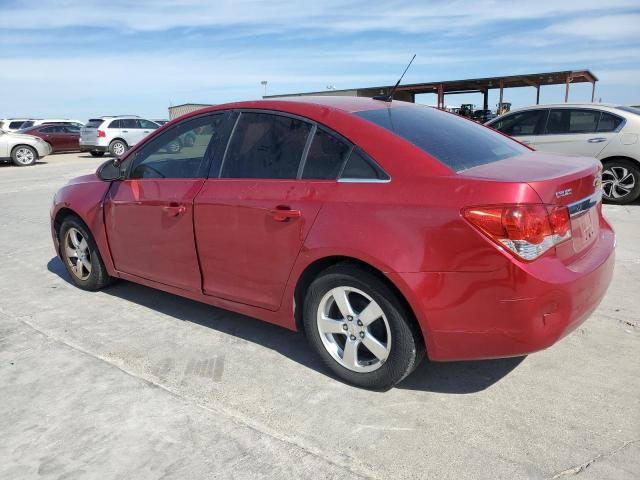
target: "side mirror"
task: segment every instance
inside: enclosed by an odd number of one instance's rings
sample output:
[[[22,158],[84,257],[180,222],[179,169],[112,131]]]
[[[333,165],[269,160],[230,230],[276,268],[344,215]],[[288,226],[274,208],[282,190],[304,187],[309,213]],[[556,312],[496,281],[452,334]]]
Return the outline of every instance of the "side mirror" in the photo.
[[[124,178],[124,175],[121,164],[118,159],[112,159],[114,160],[109,160],[101,165],[100,166],[97,171],[97,177],[104,181],[109,181],[120,180]]]

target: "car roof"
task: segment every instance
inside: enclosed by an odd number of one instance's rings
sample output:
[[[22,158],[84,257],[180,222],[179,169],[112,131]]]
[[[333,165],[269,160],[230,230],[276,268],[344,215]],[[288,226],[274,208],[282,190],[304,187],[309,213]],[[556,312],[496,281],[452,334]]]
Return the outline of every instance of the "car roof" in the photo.
[[[516,111],[537,109],[554,108],[599,108],[612,109],[621,106],[617,104],[603,103],[597,103],[585,102],[583,103],[560,103],[546,104],[534,105],[512,109],[508,113]]]

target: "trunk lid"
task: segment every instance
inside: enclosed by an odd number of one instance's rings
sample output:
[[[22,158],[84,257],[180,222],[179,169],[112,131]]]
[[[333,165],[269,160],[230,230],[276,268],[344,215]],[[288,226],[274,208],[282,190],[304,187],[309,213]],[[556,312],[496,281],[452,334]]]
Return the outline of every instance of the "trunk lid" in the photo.
[[[600,229],[601,191],[601,163],[595,159],[587,157],[573,157],[537,152],[532,152],[472,168],[458,174],[466,177],[508,182],[527,183],[535,190],[543,204],[567,206],[571,217],[572,238],[556,246],[556,253],[559,258],[568,263],[585,253],[596,240]]]

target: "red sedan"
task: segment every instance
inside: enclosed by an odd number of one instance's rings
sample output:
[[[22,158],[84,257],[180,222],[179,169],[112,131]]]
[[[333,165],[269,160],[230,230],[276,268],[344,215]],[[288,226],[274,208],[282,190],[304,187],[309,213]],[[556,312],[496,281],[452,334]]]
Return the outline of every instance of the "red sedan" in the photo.
[[[601,212],[600,164],[592,158],[563,157],[535,152],[511,139],[464,118],[429,107],[361,98],[306,98],[226,104],[204,109],[168,123],[118,159],[105,162],[95,174],[78,178],[58,191],[51,214],[54,245],[76,286],[96,291],[119,277],[304,332],[311,345],[337,376],[360,387],[388,389],[409,374],[426,354],[433,361],[476,359],[521,355],[546,348],[581,324],[596,309],[610,283],[614,261],[614,233]]]
[[[52,148],[53,153],[68,151],[79,151],[80,127],[76,125],[64,124],[42,124],[25,129],[20,131],[20,133],[39,137],[46,141]]]

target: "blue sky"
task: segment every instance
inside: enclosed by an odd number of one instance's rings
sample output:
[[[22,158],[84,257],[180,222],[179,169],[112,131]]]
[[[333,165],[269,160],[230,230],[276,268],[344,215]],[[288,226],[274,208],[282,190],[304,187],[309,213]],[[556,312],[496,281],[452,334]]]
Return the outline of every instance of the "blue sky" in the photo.
[[[219,103],[234,100],[259,98],[263,94],[262,80],[268,81],[268,94],[324,90],[330,85],[340,88],[394,83],[413,53],[418,56],[405,78],[405,83],[588,68],[599,78],[595,100],[627,104],[640,104],[640,0],[522,1],[370,1],[330,0],[300,1],[278,0],[261,1],[187,0],[182,1],[0,0],[0,116],[49,116],[85,119],[97,115],[129,113],[152,118],[166,118],[168,105],[188,102]],[[505,100],[521,106],[536,102],[534,88],[506,90]],[[542,88],[541,103],[563,101],[564,86]],[[589,101],[590,84],[572,85],[570,101]],[[481,95],[447,96],[447,104],[482,103]],[[419,96],[420,103],[435,104],[435,94]],[[497,91],[490,92],[490,105],[497,103]]]

